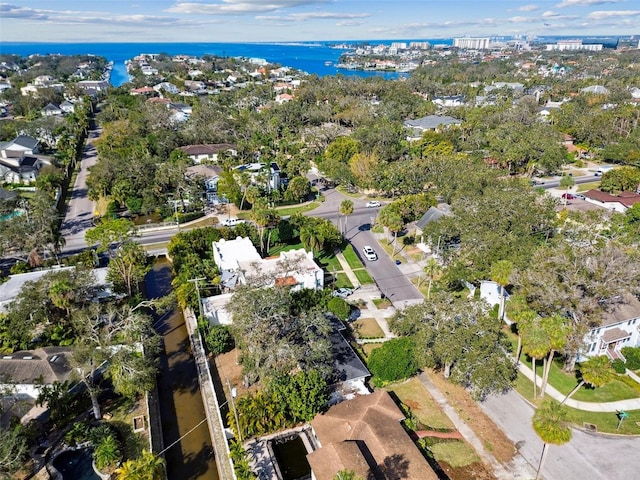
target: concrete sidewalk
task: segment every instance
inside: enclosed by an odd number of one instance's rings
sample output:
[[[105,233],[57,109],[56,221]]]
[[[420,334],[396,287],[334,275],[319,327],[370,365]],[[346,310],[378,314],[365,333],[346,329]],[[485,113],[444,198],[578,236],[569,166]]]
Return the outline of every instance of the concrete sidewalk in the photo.
[[[623,410],[640,410],[640,398],[636,398],[611,402],[604,402],[600,403],[580,401],[570,398],[564,404],[568,406],[580,410],[595,412],[615,412]],[[562,402],[566,396],[553,387],[551,384],[547,384],[545,393],[557,401]],[[520,372],[533,382],[534,375],[532,369],[520,362],[518,366]],[[540,376],[536,375],[538,379],[538,385],[542,384]]]

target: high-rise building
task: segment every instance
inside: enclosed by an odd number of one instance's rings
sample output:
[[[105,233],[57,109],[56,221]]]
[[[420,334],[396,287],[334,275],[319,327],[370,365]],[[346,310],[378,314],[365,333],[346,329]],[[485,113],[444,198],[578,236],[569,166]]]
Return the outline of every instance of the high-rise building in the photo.
[[[491,41],[489,37],[483,38],[466,38],[454,38],[453,42],[453,46],[458,48],[465,49],[481,50],[482,49],[491,49]]]

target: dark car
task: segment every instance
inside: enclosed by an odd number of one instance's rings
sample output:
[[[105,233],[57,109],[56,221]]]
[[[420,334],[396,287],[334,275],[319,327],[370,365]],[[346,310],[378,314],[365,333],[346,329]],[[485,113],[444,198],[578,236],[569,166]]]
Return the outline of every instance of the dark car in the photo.
[[[562,198],[565,199],[569,200],[573,200],[577,198],[574,194],[568,193],[564,193],[563,195],[562,193]]]

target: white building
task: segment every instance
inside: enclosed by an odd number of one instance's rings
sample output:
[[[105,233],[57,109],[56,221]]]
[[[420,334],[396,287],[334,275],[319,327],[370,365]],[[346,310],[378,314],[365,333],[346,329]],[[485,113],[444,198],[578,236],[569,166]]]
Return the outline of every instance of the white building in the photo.
[[[228,290],[232,290],[236,285],[249,283],[266,286],[275,285],[286,285],[291,287],[295,290],[306,288],[313,289],[322,289],[324,285],[324,272],[315,262],[311,253],[303,249],[281,252],[280,257],[262,258],[249,238],[239,237],[234,240],[221,240],[213,243],[213,249],[214,261],[221,272],[221,285]]]
[[[583,44],[581,40],[561,40],[554,44],[546,44],[546,51],[575,51],[579,50],[596,51],[601,51],[603,48],[603,44]]]
[[[640,346],[640,302],[635,297],[631,297],[624,302],[617,303],[607,312],[603,315],[601,324],[591,329],[585,337],[585,347],[581,353],[583,357],[606,355],[613,360],[620,358],[622,359],[621,348]]]
[[[491,49],[491,40],[487,37],[482,38],[454,38],[453,42],[453,46],[462,49],[469,49],[476,50]]]
[[[232,318],[226,307],[233,295],[232,290],[238,285],[254,284],[260,286],[288,286],[295,290],[306,289],[324,289],[324,271],[314,262],[312,253],[301,249],[281,252],[280,257],[262,258],[249,238],[245,237],[238,237],[234,240],[221,240],[213,243],[213,249],[214,261],[221,272],[221,285],[228,293],[202,299],[203,315],[209,320],[210,324],[231,325]]]

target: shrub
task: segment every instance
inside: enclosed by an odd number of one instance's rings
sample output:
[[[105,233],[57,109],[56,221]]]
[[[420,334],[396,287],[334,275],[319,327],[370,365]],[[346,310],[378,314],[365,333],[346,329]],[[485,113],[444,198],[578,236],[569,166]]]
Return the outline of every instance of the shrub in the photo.
[[[329,301],[327,306],[329,311],[335,315],[340,319],[343,320],[347,319],[350,313],[351,309],[350,305],[343,299],[338,297],[334,297]]]
[[[640,369],[640,347],[624,347],[621,351],[626,359],[626,367],[631,370],[635,370]]]
[[[620,359],[615,359],[611,364],[612,367],[616,373],[620,374],[624,374],[626,371],[626,367],[625,362]]]
[[[402,242],[404,246],[413,245],[415,242],[415,236],[411,235],[407,235],[407,236],[402,237]]]
[[[224,325],[213,325],[206,335],[205,340],[207,347],[212,354],[218,355],[229,351],[233,346],[233,339],[228,327]]]
[[[393,339],[383,344],[383,346],[371,352],[368,363],[369,368],[373,375],[372,381],[374,385],[379,386],[392,382],[405,379],[415,374],[418,370],[418,364],[415,358],[414,351],[414,340],[405,336],[404,338]]]
[[[96,465],[96,466],[100,471],[109,467],[113,467],[118,464],[122,457],[119,443],[114,436],[109,435],[102,438],[100,442],[96,447],[93,455]]]

